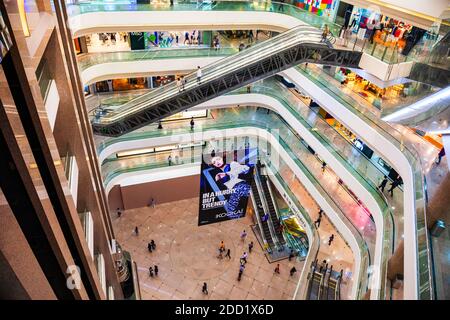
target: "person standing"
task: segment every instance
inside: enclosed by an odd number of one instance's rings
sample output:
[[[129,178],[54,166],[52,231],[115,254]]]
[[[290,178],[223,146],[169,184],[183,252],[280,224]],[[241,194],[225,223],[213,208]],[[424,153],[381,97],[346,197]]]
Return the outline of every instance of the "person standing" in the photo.
[[[277,264],[276,268],[274,269],[274,273],[280,274],[280,264]]]
[[[170,0],[170,6],[172,7],[174,4],[174,0]]]
[[[149,252],[152,252],[152,247],[151,243],[148,243],[147,247]]]
[[[388,181],[388,179],[386,175],[385,175],[383,179],[378,187],[380,189],[381,189],[382,192],[384,192],[384,190]]]
[[[207,283],[205,282],[204,281],[202,288],[202,293],[208,295]]]
[[[163,129],[161,121],[158,121],[158,128],[159,130]]]
[[[155,201],[153,197],[151,200],[151,204],[152,208],[155,208]]]
[[[120,219],[122,213],[121,212],[120,208],[117,208],[117,215]]]
[[[252,250],[254,245],[253,241],[251,241],[248,246],[248,250],[250,254]]]
[[[194,129],[194,124],[195,126],[194,120],[193,116],[192,118],[191,116],[190,126],[190,130],[193,131]]]
[[[327,165],[325,161],[322,161],[322,168],[321,166],[322,170],[322,173],[324,173],[326,168],[326,164]]]
[[[168,161],[169,166],[173,165],[172,164],[172,158],[170,154],[167,159]]]
[[[367,25],[367,30],[369,41],[372,45],[373,43],[373,41],[375,30],[374,31],[375,25],[375,20],[373,19],[368,21],[366,27]]]
[[[158,276],[158,272],[159,270],[157,265],[155,265],[154,268],[155,276]]]
[[[329,237],[328,244],[330,246],[334,239],[334,234],[333,234]]]
[[[179,93],[182,89],[182,84],[181,79],[179,76],[176,81],[177,89],[178,87],[178,91]]]
[[[225,251],[225,248],[224,241],[221,241],[219,248],[219,249],[221,252]]]
[[[185,86],[187,82],[187,79],[183,76],[181,76],[181,90],[183,91],[185,90]]]
[[[319,217],[322,218],[323,211],[321,207],[318,213]]]
[[[231,253],[230,249],[227,249],[227,252],[225,257],[228,257],[230,261],[231,259]]]
[[[198,66],[196,74],[197,78],[197,83],[199,84],[201,83],[202,71],[200,66]]]
[[[136,226],[135,225],[134,231],[135,235],[138,235],[139,233],[138,227]]]

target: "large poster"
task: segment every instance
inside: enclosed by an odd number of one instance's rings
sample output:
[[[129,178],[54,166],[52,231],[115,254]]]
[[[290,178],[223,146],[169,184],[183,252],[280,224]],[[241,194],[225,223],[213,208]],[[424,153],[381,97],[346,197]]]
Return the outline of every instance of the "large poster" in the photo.
[[[245,215],[253,177],[253,172],[257,157],[257,149],[242,149],[229,152],[214,152],[202,155],[202,161],[200,179],[200,201],[198,226],[244,217]]]

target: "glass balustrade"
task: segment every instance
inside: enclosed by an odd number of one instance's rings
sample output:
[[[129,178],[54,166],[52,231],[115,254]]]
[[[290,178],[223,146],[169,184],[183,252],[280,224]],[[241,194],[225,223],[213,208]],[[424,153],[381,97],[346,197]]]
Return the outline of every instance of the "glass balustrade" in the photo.
[[[238,127],[253,127],[262,128],[272,133],[278,137],[281,149],[285,150],[290,157],[326,199],[343,222],[356,238],[362,259],[360,277],[358,281],[359,286],[357,298],[361,299],[367,288],[368,274],[367,269],[370,264],[370,249],[366,242],[370,241],[373,248],[373,240],[368,240],[345,214],[340,203],[339,196],[329,189],[325,189],[320,183],[321,175],[316,173],[311,173],[311,164],[305,165],[304,161],[310,161],[312,157],[307,157],[310,153],[301,143],[297,136],[291,132],[289,135],[281,135],[279,130],[272,125],[268,126],[266,122],[256,122],[249,124],[249,121],[236,121],[228,122],[220,121],[219,124],[215,123],[210,127],[203,126],[201,130],[217,130],[230,129]],[[123,173],[167,167],[170,165],[167,160],[151,162],[157,155],[153,154],[142,157],[136,157],[136,160],[127,161],[113,160],[108,161],[102,166],[102,170],[107,168],[103,166],[106,164],[108,169],[104,173],[105,183],[109,183],[113,178]],[[277,154],[276,148],[270,148],[271,155],[271,159],[277,158],[277,165],[270,164],[273,171],[281,176],[283,180],[288,181],[292,179],[293,173],[290,168],[284,161],[281,156]],[[201,148],[196,148],[193,152],[183,152],[183,156],[179,158],[179,165],[190,163],[200,163],[202,150]],[[154,132],[145,132],[145,138],[148,138],[149,134],[154,137],[164,135],[171,136],[171,129],[164,132],[157,131],[155,136]],[[190,129],[177,129],[177,133],[189,133]],[[296,151],[291,150],[291,146],[298,146]],[[165,158],[166,153],[159,156]],[[311,223],[310,218],[307,222]],[[288,134],[289,130],[284,133]]]
[[[430,255],[426,223],[426,206],[427,202],[426,187],[426,182],[421,161],[421,156],[414,147],[413,143],[407,140],[407,136],[389,124],[380,120],[364,106],[350,96],[344,94],[340,90],[338,86],[333,85],[333,78],[320,71],[307,69],[303,66],[298,66],[296,69],[302,74],[344,106],[350,111],[363,120],[394,145],[405,155],[412,169],[414,188],[415,206],[416,232],[418,268],[418,298],[426,300],[432,298],[432,285]]]
[[[227,129],[239,126],[247,126],[265,128],[266,130],[270,127],[269,131],[281,136],[280,143],[283,148],[291,152],[291,156],[295,153],[296,157],[301,157],[302,161],[308,161],[310,168],[312,160],[316,171],[315,178],[321,180],[320,169],[321,162],[311,154],[301,142],[299,137],[289,128],[281,122],[275,114],[265,115],[272,120],[269,122],[263,122],[254,120],[250,122],[248,118],[244,121],[237,120],[229,113],[224,113],[224,118],[230,118],[229,123],[220,117],[219,121],[216,114],[215,118],[219,122],[215,122],[208,125],[204,124],[202,126],[202,130],[210,130]],[[190,132],[190,128],[180,128],[173,130],[167,129],[137,133],[133,133],[125,135],[132,139],[139,139],[148,138],[154,136],[158,136],[162,134],[169,136],[174,134],[178,134]],[[114,142],[123,141],[124,137],[120,137],[118,138],[108,139],[101,145],[100,150]],[[365,240],[370,242],[371,251],[373,251],[375,238]],[[234,113],[239,119],[243,119],[243,113],[239,112],[238,114]],[[336,202],[339,195],[334,195],[329,198]],[[347,193],[348,201],[356,201]],[[284,129],[277,126],[277,122],[285,127]],[[290,149],[294,147],[294,151]],[[343,203],[338,206],[341,207]]]
[[[123,4],[112,4],[96,3],[94,1],[82,3],[67,5],[68,14],[73,17],[82,14],[86,14],[96,12],[151,11],[239,11],[262,12],[272,12],[290,16],[319,29],[323,29],[326,23],[329,28],[333,38],[339,37],[342,29],[342,26],[331,21],[325,17],[321,17],[293,5],[289,4],[272,1],[215,1],[214,5],[207,5],[199,3],[196,1],[180,1],[173,6],[168,3],[146,4],[127,3]],[[424,39],[417,47],[418,49],[414,50],[406,56],[401,54],[399,48],[395,45],[388,45],[376,42],[370,44],[367,38],[359,39],[354,33],[349,41],[348,48],[364,52],[375,57],[384,62],[391,64],[399,63],[409,61],[424,61],[426,57],[427,48],[432,48],[437,40]]]
[[[212,49],[210,48],[177,48],[161,49],[163,48],[148,50],[139,50],[115,52],[94,53],[90,53],[83,55],[77,57],[79,68],[83,71],[92,66],[107,63],[138,61],[147,61],[165,59],[207,57],[219,57],[228,56],[238,52],[238,48],[231,48]]]

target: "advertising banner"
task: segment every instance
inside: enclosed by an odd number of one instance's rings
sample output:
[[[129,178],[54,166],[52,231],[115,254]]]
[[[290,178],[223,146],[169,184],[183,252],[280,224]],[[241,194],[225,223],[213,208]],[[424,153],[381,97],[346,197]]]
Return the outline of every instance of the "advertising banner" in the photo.
[[[199,217],[198,226],[244,217],[245,215],[253,177],[253,172],[257,158],[257,149],[242,149],[228,152],[214,152],[202,155],[202,161],[200,179],[200,194]]]

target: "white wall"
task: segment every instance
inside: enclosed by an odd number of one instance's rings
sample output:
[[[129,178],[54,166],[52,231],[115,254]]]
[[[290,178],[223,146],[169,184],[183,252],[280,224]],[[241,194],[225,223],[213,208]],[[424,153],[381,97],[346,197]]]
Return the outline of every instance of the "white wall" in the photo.
[[[96,12],[77,15],[69,18],[69,25],[74,38],[93,33],[101,32],[124,31],[132,32],[141,31],[170,30],[189,30],[193,29],[200,30],[239,30],[260,29],[281,32],[304,23],[297,19],[286,15],[274,12],[227,11],[119,11],[117,12]]]

